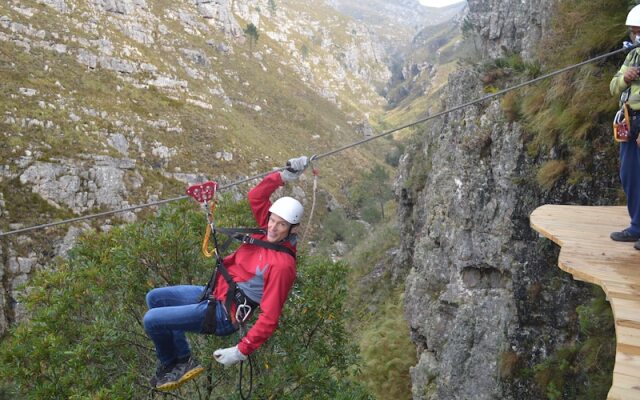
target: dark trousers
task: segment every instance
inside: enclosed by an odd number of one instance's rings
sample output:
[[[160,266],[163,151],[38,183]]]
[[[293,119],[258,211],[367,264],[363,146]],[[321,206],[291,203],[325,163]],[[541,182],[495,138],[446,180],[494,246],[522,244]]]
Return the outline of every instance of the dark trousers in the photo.
[[[623,189],[627,198],[627,206],[631,221],[629,228],[627,228],[630,232],[636,235],[640,235],[640,148],[636,142],[640,128],[640,111],[632,115],[631,128],[629,141],[620,144],[620,177]]]

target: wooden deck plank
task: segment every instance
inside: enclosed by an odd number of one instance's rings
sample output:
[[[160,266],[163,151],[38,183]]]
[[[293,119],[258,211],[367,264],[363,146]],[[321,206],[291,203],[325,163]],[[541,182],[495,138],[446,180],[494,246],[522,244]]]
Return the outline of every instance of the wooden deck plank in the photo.
[[[640,367],[640,357],[620,351],[616,353],[616,364],[617,372],[624,373],[620,368],[631,368],[632,373],[626,373],[628,375],[634,375],[636,370]]]
[[[635,379],[637,378],[634,375],[634,374],[638,367],[637,363],[629,363],[621,362],[616,358],[616,364],[614,376],[630,376]],[[625,380],[617,379],[617,382],[622,382]],[[638,380],[634,380],[637,384],[638,384]],[[618,385],[622,387],[622,384]]]
[[[558,264],[561,269],[571,274],[576,279],[597,284],[603,288],[611,305],[616,325],[616,357],[613,375],[613,383],[608,395],[608,400],[640,400],[640,251],[635,250],[632,243],[613,242],[609,237],[610,232],[621,230],[629,225],[629,218],[626,207],[550,205],[538,207],[530,216],[531,227],[561,247]]]
[[[620,321],[621,322],[616,321],[616,331],[617,343],[636,346],[640,347],[640,329],[635,324],[632,326],[627,326],[626,322]]]
[[[610,400],[621,400],[636,399],[634,400],[640,399],[640,392],[635,389],[625,389],[618,387],[613,386],[609,393],[607,399]]]
[[[636,399],[640,398],[640,381],[638,381],[636,376],[629,375],[620,373],[614,373],[613,380],[613,384],[612,386],[633,391],[636,397],[631,398]]]

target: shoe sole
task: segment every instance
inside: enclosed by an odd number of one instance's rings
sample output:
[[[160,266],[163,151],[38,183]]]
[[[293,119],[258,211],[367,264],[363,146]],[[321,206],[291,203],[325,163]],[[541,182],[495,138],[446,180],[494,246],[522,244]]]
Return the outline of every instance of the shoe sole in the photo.
[[[640,240],[640,236],[632,236],[632,234],[624,232],[615,232],[610,235],[610,239],[617,242],[635,242],[639,240]]]
[[[171,391],[176,389],[181,386],[188,381],[200,375],[205,370],[201,365],[197,367],[192,369],[184,374],[180,379],[176,381],[168,382],[160,386],[157,386],[156,389],[162,391]]]
[[[611,238],[612,240],[618,242],[629,242],[627,243],[633,242],[637,242],[640,238],[630,238],[624,239],[626,238],[620,238],[616,239],[612,237]]]

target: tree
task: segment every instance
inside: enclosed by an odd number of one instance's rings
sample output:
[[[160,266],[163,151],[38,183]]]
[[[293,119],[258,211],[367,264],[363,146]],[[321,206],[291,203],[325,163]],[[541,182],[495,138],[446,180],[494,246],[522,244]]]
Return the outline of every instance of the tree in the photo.
[[[259,33],[256,26],[252,23],[248,23],[246,28],[244,30],[245,35],[248,37],[250,48],[250,53],[252,53],[252,50],[253,46],[257,41],[259,37]]]
[[[469,17],[466,17],[463,21],[461,29],[464,38],[467,39],[471,38],[473,42],[476,53],[479,53],[477,43],[477,36],[475,31],[475,27],[473,23]]]
[[[361,210],[362,217],[368,222],[375,222],[385,218],[385,214],[384,209],[385,203],[393,198],[393,193],[389,181],[389,175],[383,166],[376,165],[371,171],[367,173],[354,185],[350,191],[350,197],[352,202],[355,207]]]
[[[309,49],[307,45],[303,43],[300,49],[301,54],[304,60],[305,58],[305,61],[308,57],[309,53]]]

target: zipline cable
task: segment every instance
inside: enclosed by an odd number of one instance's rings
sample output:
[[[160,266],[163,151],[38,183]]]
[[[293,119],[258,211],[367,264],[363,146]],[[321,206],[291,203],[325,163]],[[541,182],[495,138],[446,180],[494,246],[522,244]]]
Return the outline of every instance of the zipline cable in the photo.
[[[318,160],[341,152],[346,150],[389,135],[396,132],[419,124],[441,116],[485,101],[521,88],[541,81],[568,71],[611,56],[623,52],[628,52],[640,46],[640,44],[630,45],[622,48],[552,72],[499,91],[490,94],[437,113],[397,127],[377,135],[372,136],[324,153],[313,156],[313,160]],[[108,211],[45,224],[37,225],[6,232],[0,232],[0,237],[12,235],[69,223],[98,218],[138,209],[160,205],[175,201],[186,199],[187,195],[172,198],[129,207],[121,209]],[[275,171],[281,171],[286,167],[281,167],[237,181],[219,187],[218,190],[223,190],[257,179],[261,178]]]
[[[0,232],[0,237],[27,232],[34,230],[52,227],[59,225],[64,224],[103,217],[147,207],[156,206],[188,198],[188,195],[183,195],[181,196],[162,200],[124,208],[116,210],[107,211],[89,215],[38,225],[22,228],[7,232]],[[243,183],[263,177],[275,171],[282,170],[285,168],[276,168],[270,171],[259,174],[225,185],[221,185],[217,190],[224,190]]]
[[[571,70],[588,64],[601,59],[607,58],[621,52],[627,52],[640,46],[639,44],[628,47],[625,47],[593,58],[561,69],[499,91],[490,94],[480,98],[451,108],[398,127],[382,133],[322,154],[317,155],[316,159],[323,158],[343,151],[348,149],[396,132],[421,123],[481,102],[485,101],[512,91],[538,82]]]

